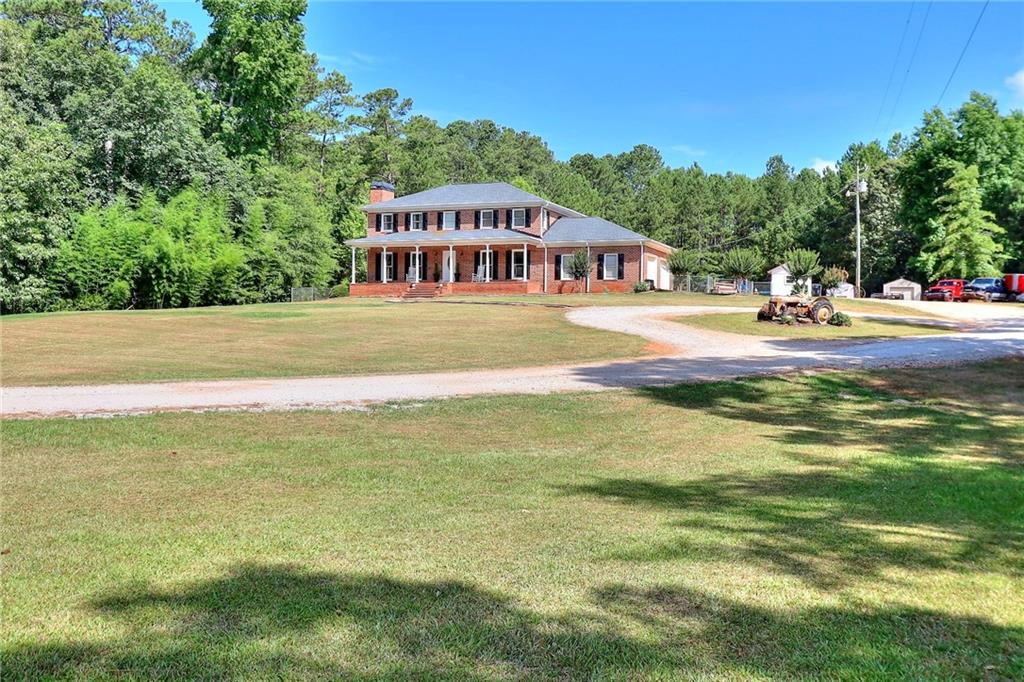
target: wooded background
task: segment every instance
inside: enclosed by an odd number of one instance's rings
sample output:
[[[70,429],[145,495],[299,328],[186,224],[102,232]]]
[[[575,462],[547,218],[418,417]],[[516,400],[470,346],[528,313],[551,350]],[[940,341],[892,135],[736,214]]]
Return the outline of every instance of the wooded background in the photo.
[[[386,179],[403,195],[447,183],[507,181],[565,206],[607,219],[685,250],[687,257],[713,272],[729,250],[750,249],[770,268],[794,247],[819,251],[823,263],[853,270],[853,199],[846,195],[859,164],[870,188],[862,200],[864,287],[870,292],[900,275],[924,281],[939,276],[971,277],[1024,268],[1024,112],[1001,115],[994,99],[978,92],[954,111],[928,110],[912,136],[852,143],[834,170],[793,169],[779,154],[768,159],[761,177],[707,173],[699,166],[668,168],[657,150],[643,143],[619,155],[580,154],[559,162],[540,137],[487,120],[455,121],[445,126],[415,112],[412,101],[390,88],[357,95],[343,73],[323,70],[304,43],[305,0],[203,0],[212,21],[211,34],[198,46],[188,25],[167,21],[163,12],[146,0],[5,0],[0,6],[0,293],[4,312],[79,309],[187,306],[285,300],[292,286],[324,286],[347,281],[349,264],[341,241],[366,232],[362,212],[371,179]]]

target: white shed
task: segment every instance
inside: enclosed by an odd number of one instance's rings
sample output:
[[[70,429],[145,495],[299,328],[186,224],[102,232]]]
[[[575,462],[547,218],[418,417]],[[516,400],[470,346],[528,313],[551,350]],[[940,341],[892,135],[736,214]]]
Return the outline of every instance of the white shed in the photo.
[[[904,300],[921,300],[921,286],[915,282],[900,278],[883,285],[883,293],[887,295],[901,295]]]
[[[789,296],[793,294],[794,281],[791,275],[791,271],[785,263],[784,263],[768,271],[770,278],[770,296]],[[811,291],[812,281],[808,279],[807,286],[807,292]]]
[[[786,264],[782,264],[768,271],[770,279],[770,296],[788,296],[792,294],[793,284],[790,271]]]
[[[855,298],[855,288],[853,284],[846,282],[840,284],[835,288],[828,291],[826,294],[831,297],[843,298],[847,298],[851,299]]]

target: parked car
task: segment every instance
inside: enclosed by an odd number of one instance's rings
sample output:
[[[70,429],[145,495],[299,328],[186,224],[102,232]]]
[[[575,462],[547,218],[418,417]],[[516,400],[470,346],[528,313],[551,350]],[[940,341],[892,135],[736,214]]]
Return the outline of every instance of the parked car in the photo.
[[[964,300],[963,295],[963,290],[967,282],[962,279],[942,279],[923,293],[923,300],[960,301]]]
[[[963,297],[967,300],[983,300],[987,302],[993,301],[1004,300],[1007,298],[1007,291],[1003,279],[999,277],[980,277],[971,281],[971,283],[963,287]]]

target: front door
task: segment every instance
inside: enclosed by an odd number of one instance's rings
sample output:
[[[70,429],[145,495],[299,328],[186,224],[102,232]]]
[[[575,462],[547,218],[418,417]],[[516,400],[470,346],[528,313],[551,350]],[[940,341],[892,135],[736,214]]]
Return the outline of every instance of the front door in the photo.
[[[442,281],[446,282],[453,281],[454,278],[451,275],[455,266],[455,262],[453,256],[454,254],[450,251],[444,251],[442,255]]]

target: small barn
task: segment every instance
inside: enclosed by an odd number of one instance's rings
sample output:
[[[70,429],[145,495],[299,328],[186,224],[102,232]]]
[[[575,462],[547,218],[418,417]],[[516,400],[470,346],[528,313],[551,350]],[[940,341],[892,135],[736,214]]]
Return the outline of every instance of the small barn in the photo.
[[[789,268],[786,264],[782,264],[768,271],[770,279],[770,296],[788,296],[792,294],[793,282]]]
[[[922,288],[918,283],[902,278],[883,284],[883,293],[887,296],[901,295],[904,300],[921,300]]]
[[[770,279],[770,296],[789,296],[793,294],[794,282],[791,272],[787,265],[784,263],[768,271]],[[812,291],[813,280],[807,281],[807,291]]]

